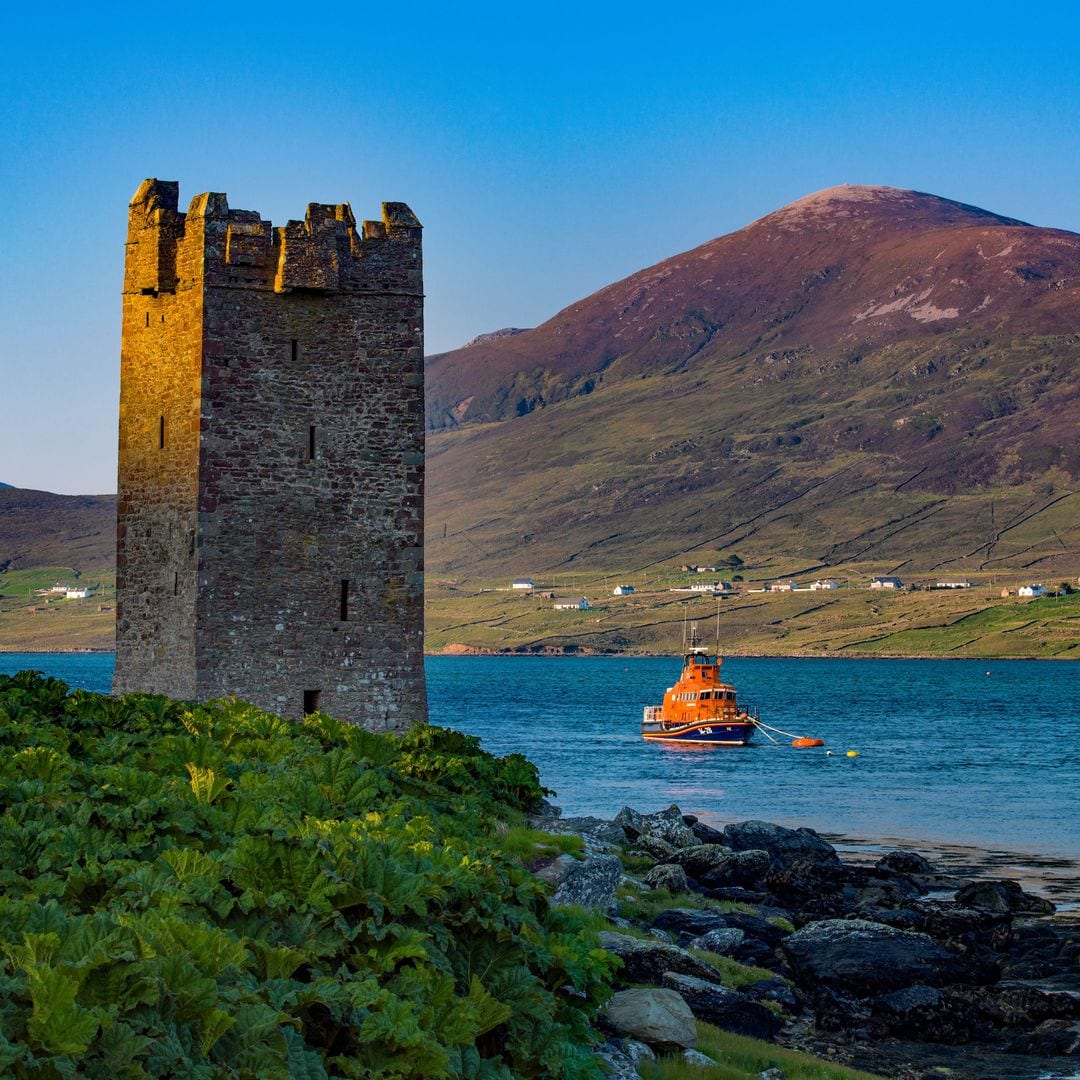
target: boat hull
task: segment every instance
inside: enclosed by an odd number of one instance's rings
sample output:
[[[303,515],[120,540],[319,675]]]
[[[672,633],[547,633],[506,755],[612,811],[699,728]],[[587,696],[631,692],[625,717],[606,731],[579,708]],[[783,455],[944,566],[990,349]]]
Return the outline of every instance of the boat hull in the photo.
[[[650,741],[717,745],[746,745],[750,740],[754,730],[754,723],[745,722],[703,721],[663,729],[659,724],[643,726],[642,735],[645,740]]]

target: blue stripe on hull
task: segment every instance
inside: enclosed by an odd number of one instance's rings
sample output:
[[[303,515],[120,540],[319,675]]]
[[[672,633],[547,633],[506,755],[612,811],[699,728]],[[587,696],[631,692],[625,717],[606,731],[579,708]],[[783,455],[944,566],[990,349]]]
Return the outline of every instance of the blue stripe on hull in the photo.
[[[643,733],[644,738],[649,741],[743,745],[750,741],[754,726],[750,724],[714,724],[693,725],[672,731],[665,731]]]

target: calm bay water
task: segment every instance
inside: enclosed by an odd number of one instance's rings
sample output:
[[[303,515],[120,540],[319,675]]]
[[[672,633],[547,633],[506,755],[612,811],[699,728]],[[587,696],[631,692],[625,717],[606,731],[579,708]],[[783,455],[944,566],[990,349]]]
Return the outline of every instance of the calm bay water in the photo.
[[[571,658],[430,657],[427,662],[431,721],[481,736],[486,748],[498,755],[520,750],[535,762],[565,813],[611,816],[624,804],[651,811],[673,802],[711,822],[758,818],[852,836],[894,838],[1075,858],[1080,856],[1080,666],[1063,662],[1007,661],[736,659],[725,662],[725,677],[737,686],[742,704],[759,705],[762,720],[790,732],[821,737],[833,753],[771,745],[759,736],[750,748],[672,747],[644,743],[637,732],[643,705],[656,703],[680,673],[677,658]],[[108,692],[114,658],[104,654],[0,654],[0,673],[32,667],[86,689]]]

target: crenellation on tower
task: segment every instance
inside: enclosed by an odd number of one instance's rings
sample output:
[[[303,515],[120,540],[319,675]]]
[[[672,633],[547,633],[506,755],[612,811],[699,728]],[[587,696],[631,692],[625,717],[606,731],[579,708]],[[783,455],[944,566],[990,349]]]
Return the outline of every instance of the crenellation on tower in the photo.
[[[422,661],[423,535],[423,301],[420,223],[404,203],[383,203],[382,221],[358,228],[349,203],[309,203],[304,219],[276,228],[254,211],[234,210],[223,193],[198,194],[182,215],[177,183],[147,180],[131,202],[125,278],[121,393],[117,656],[115,691],[141,690],[188,698],[239,695],[289,717],[311,705],[378,730],[426,717]]]

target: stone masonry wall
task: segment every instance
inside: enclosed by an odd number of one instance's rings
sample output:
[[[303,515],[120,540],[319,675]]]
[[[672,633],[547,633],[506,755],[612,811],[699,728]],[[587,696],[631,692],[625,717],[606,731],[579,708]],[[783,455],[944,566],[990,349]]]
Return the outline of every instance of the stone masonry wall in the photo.
[[[196,280],[197,380],[181,385],[198,418],[197,461],[177,459],[175,475],[184,497],[161,499],[125,460],[124,439],[149,424],[150,383],[159,389],[190,367],[190,321],[147,363],[127,342],[139,332],[135,294],[125,286],[124,381],[128,404],[122,423],[120,535],[127,575],[121,574],[123,634],[118,630],[117,690],[148,689],[140,681],[148,669],[161,677],[152,689],[200,699],[232,694],[293,718],[314,707],[379,731],[426,718],[422,644],[423,597],[422,526],[423,472],[422,278],[420,224],[403,204],[384,204],[383,220],[356,225],[348,205],[312,204],[304,221],[274,229],[253,212],[230,210],[223,194],[194,198],[175,246],[179,300],[193,250],[202,256]],[[176,620],[161,619],[156,601],[135,595],[153,578],[152,562],[180,558],[180,547],[152,551],[131,528],[145,519],[167,536],[179,505],[190,506],[193,483],[196,528],[189,608],[176,605]],[[169,259],[141,253],[135,265],[158,268]]]

